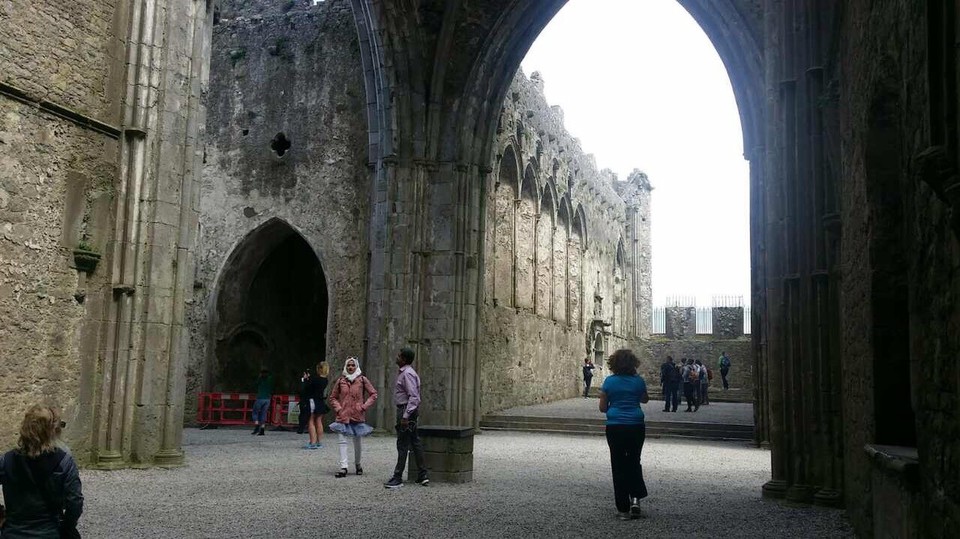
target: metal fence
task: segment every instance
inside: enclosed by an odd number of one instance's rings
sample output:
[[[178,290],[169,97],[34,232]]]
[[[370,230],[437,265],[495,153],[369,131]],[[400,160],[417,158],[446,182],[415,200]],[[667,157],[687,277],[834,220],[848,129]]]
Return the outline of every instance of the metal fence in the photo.
[[[677,307],[694,307],[696,315],[696,334],[713,334],[713,308],[743,308],[743,331],[745,335],[751,334],[751,306],[744,305],[744,296],[722,295],[711,297],[711,307],[696,307],[696,298],[692,296],[667,296],[664,306],[653,306],[651,313],[651,334],[657,335],[666,334],[666,315],[667,309]]]

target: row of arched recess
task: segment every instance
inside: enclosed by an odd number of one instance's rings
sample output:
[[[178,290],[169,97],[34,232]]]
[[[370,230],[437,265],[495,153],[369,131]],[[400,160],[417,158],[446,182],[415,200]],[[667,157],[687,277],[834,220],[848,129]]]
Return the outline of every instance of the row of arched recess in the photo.
[[[580,328],[584,327],[584,254],[587,248],[587,232],[585,215],[582,206],[573,207],[568,195],[558,196],[555,176],[559,165],[555,163],[553,176],[540,183],[538,166],[533,159],[521,171],[520,162],[512,145],[508,145],[502,153],[495,192],[494,261],[494,297],[498,305],[528,310],[542,317]]]

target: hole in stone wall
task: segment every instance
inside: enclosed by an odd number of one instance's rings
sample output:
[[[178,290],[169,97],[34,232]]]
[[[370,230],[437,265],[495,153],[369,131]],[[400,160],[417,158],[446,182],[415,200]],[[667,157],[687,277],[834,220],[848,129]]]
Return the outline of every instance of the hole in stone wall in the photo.
[[[290,149],[292,145],[290,141],[283,132],[278,132],[272,140],[270,146],[277,156],[282,157]]]
[[[249,133],[249,129],[243,129],[242,131],[242,135],[245,136],[247,136]]]

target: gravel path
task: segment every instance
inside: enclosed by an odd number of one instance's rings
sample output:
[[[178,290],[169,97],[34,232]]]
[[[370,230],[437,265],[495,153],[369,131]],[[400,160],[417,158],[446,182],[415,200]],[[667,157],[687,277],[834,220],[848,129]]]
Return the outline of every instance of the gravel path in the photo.
[[[263,437],[252,437],[244,430],[186,430],[184,445],[189,465],[171,470],[82,471],[86,508],[79,528],[85,537],[123,538],[178,537],[497,537],[536,536],[540,538],[565,537],[853,537],[842,511],[813,508],[794,508],[760,499],[761,484],[769,478],[769,453],[740,443],[649,440],[644,449],[645,476],[651,495],[644,502],[647,519],[623,522],[615,520],[607,447],[602,437],[486,432],[475,439],[475,482],[464,485],[435,484],[426,488],[411,483],[394,492],[381,487],[396,462],[393,437],[367,437],[364,454],[366,475],[337,479],[335,437],[325,436],[326,447],[312,452],[299,449],[306,437],[288,433],[270,433]]]
[[[694,413],[684,413],[685,404],[679,408],[677,412],[663,412],[663,401],[652,401],[642,406],[647,421],[730,424],[739,425],[754,425],[753,405],[748,403],[727,403],[717,402],[701,407]],[[543,404],[515,407],[497,412],[492,415],[501,415],[566,418],[580,418],[603,419],[604,415],[598,411],[598,398],[571,398]]]

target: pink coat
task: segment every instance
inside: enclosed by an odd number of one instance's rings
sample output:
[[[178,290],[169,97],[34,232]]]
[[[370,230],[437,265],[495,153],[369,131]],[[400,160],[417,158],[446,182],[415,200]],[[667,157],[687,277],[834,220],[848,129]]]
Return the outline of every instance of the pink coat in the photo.
[[[372,384],[364,375],[360,375],[352,383],[343,375],[335,381],[333,389],[328,398],[328,402],[336,413],[336,422],[345,424],[350,423],[365,423],[365,411],[370,408],[377,399],[378,393]],[[364,390],[367,395],[364,400]]]

